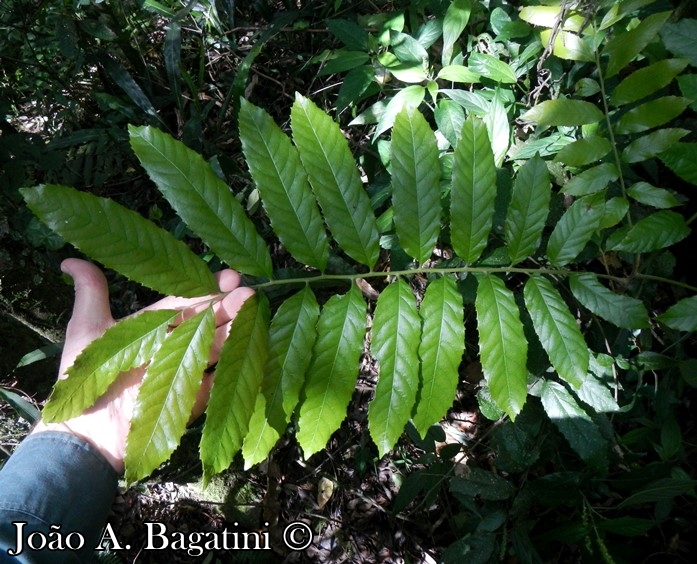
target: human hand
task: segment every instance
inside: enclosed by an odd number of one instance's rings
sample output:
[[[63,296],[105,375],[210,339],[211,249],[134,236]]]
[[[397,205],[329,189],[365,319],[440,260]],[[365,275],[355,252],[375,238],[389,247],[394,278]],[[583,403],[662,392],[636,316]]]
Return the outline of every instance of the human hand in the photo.
[[[61,423],[45,423],[41,420],[32,432],[36,433],[51,430],[71,433],[89,442],[99,450],[120,475],[124,470],[123,462],[126,442],[135,401],[146,368],[141,367],[120,374],[104,395],[90,408],[80,415]],[[107,282],[101,270],[91,263],[78,259],[67,259],[60,265],[63,271],[74,279],[75,287],[75,301],[72,316],[68,324],[58,379],[67,378],[67,370],[73,363],[82,350],[115,323],[110,310]],[[232,270],[223,270],[216,275],[221,293],[228,294],[214,304],[216,323],[216,334],[209,361],[211,365],[217,362],[221,347],[229,332],[231,322],[245,300],[253,294],[252,288],[239,287],[240,275]],[[144,310],[174,309],[183,311],[179,323],[208,307],[208,303],[196,298],[166,297]],[[201,414],[205,408],[210,390],[212,374],[206,374],[192,411],[192,419]]]

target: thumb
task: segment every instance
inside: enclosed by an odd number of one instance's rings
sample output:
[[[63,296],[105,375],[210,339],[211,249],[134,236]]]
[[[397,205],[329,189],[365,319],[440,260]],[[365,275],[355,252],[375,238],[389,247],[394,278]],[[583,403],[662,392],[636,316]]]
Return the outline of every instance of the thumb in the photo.
[[[75,286],[75,300],[72,315],[68,329],[69,333],[77,325],[89,331],[96,331],[100,333],[114,322],[110,310],[107,282],[101,270],[93,264],[79,259],[65,259],[61,265],[61,270],[73,278]]]

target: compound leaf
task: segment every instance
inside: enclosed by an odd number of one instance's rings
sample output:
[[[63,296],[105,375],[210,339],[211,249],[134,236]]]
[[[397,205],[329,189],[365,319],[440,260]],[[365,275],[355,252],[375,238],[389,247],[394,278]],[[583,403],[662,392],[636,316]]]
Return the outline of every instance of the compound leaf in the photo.
[[[377,224],[367,192],[363,188],[357,168],[346,139],[335,122],[308,99],[298,95],[291,111],[291,125],[294,141],[316,197],[322,209],[326,223],[340,246],[355,260],[372,268],[377,261],[379,249]]]
[[[646,308],[640,300],[627,296],[617,294],[600,283],[596,275],[591,273],[585,273],[570,276],[570,288],[577,300],[585,307],[593,313],[619,327],[630,329],[645,328],[649,326],[648,315]]]
[[[161,293],[186,297],[194,297],[218,291],[216,280],[204,262],[200,259],[183,243],[141,216],[109,199],[99,197],[67,187],[54,185],[41,185],[33,188],[23,188],[21,191],[30,209],[49,227],[67,241],[95,260],[133,280]]]
[[[333,295],[323,307],[317,326],[317,337],[312,353],[312,359],[307,373],[304,391],[304,400],[301,404],[298,419],[298,431],[296,437],[307,458],[324,447],[334,431],[338,428],[346,415],[346,410],[354,391],[359,369],[359,360],[363,347],[366,323],[366,305],[358,288],[355,284],[348,293],[342,296]]]
[[[172,310],[143,311],[136,316],[124,319],[105,331],[102,337],[90,343],[79,355],[72,366],[67,369],[68,378],[57,381],[50,398],[43,410],[43,418],[47,421],[62,421],[78,415],[91,406],[107,389],[120,373],[142,365],[149,361],[165,338],[168,326],[180,312]]]
[[[291,254],[300,262],[324,270],[328,259],[328,243],[321,216],[297,151],[288,138],[266,112],[243,99],[241,103],[239,115],[240,138],[247,163],[275,232]]]
[[[572,395],[561,384],[551,381],[545,381],[542,387],[541,396],[541,401],[546,413],[565,437],[571,446],[582,459],[597,470],[601,471],[607,468],[607,443],[597,426],[590,417],[578,404]]]
[[[615,242],[609,246],[609,249],[634,253],[645,253],[670,246],[690,235],[690,230],[682,215],[672,211],[663,210],[651,214],[634,224],[619,241]]]
[[[538,276],[531,276],[526,283],[524,290],[524,298],[527,310],[530,314],[535,331],[553,366],[561,378],[577,389],[582,385],[588,370],[590,355],[585,341],[577,323],[563,299],[548,279]]]
[[[152,358],[136,400],[125,452],[126,482],[131,483],[147,476],[171,455],[185,432],[208,359],[215,332],[215,315],[210,307],[185,321],[175,328]]]
[[[605,203],[604,192],[599,194],[585,197],[576,201],[568,208],[555,227],[550,237],[547,248],[546,253],[551,263],[557,266],[562,266],[574,260],[589,241],[599,227],[604,214]]]
[[[455,151],[452,174],[451,201],[450,219],[451,223],[451,236],[453,248],[460,258],[470,263],[475,262],[480,256],[486,245],[492,225],[496,192],[496,173],[493,154],[486,127],[482,121],[476,118],[470,118],[465,122],[459,142]]]
[[[264,373],[264,377],[242,450],[246,468],[264,460],[284,431],[297,404],[311,358],[310,352],[317,336],[316,325],[320,312],[314,293],[308,286],[282,303],[272,320],[269,332],[269,350]]]
[[[479,335],[479,343],[482,369],[492,397],[497,406],[506,412],[513,421],[521,409],[527,396],[527,341],[514,297],[501,279],[493,275],[487,275],[479,278],[475,305]]]
[[[537,155],[525,163],[519,170],[514,186],[505,222],[505,229],[508,252],[512,264],[516,264],[534,252],[538,246],[548,213],[551,196],[551,185],[546,163]]]
[[[244,211],[242,205],[235,199],[226,183],[218,177],[202,156],[166,134],[150,126],[139,127],[129,126],[130,143],[141,164],[155,184],[186,224],[227,264],[240,272],[258,276],[271,277],[272,271],[271,259],[267,246]]]
[[[263,295],[255,294],[245,301],[232,323],[229,336],[223,345],[217,366],[206,413],[206,419],[200,443],[200,454],[204,471],[204,482],[228,467],[243,444],[260,386],[262,382],[268,350],[269,312],[268,302]]]
[[[391,146],[392,156],[392,198],[395,228],[402,248],[420,263],[425,262],[431,255],[440,231],[441,205],[440,198],[440,169],[438,149],[435,136],[421,113],[417,109],[405,108],[396,118],[393,130]]]
[[[420,339],[420,321],[417,311],[415,296],[407,283],[399,279],[384,289],[378,298],[374,316],[371,351],[379,364],[379,376],[374,397],[368,408],[368,421],[370,433],[381,457],[390,451],[402,433],[407,422],[410,418],[415,401],[419,382],[419,368],[418,347]]]
[[[423,439],[432,424],[438,422],[452,405],[454,399],[459,378],[458,370],[464,350],[464,341],[465,331],[463,313],[463,299],[453,278],[443,277],[428,284],[419,312],[422,322],[422,333],[418,351],[421,362],[421,389],[413,420],[414,425]]]

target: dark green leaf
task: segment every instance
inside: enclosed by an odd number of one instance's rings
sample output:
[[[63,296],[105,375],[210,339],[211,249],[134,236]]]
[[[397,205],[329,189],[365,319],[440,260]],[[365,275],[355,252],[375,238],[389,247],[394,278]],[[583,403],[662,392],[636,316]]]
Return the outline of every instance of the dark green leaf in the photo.
[[[136,400],[125,452],[125,475],[128,484],[147,476],[171,455],[185,432],[208,359],[215,332],[215,316],[211,307],[185,321],[173,330],[153,357],[142,383]]]
[[[511,263],[515,264],[523,260],[537,249],[549,210],[551,195],[551,185],[546,164],[537,154],[522,166],[518,171],[506,217],[505,230],[508,251]]]
[[[697,186],[697,143],[678,143],[671,148],[664,152],[659,156],[660,160],[676,174],[688,182]]]
[[[450,485],[451,492],[473,498],[477,497],[485,500],[500,501],[505,500],[511,497],[515,491],[513,486],[509,481],[502,477],[489,471],[475,467],[467,467],[467,472],[465,476],[452,478]]]
[[[606,155],[612,150],[612,144],[606,138],[594,135],[586,138],[579,139],[565,146],[559,151],[555,157],[555,161],[562,162],[569,166],[576,167],[581,167],[599,160]]]
[[[493,275],[486,275],[479,279],[475,305],[477,316],[481,360],[483,373],[494,401],[513,421],[522,408],[527,394],[527,341],[513,295],[501,279]]]
[[[268,352],[269,308],[268,302],[263,295],[256,294],[246,300],[233,320],[229,336],[223,345],[215,373],[215,377],[206,412],[206,419],[200,443],[200,455],[204,471],[204,482],[208,482],[211,477],[225,469],[231,464],[236,453],[240,450],[249,427],[249,422],[255,407],[255,403],[264,375],[264,369]]]
[[[394,54],[400,62],[407,63],[414,63],[420,65],[424,65],[428,60],[428,53],[420,43],[414,38],[407,34],[392,30],[390,32],[390,43]]]
[[[603,114],[597,106],[589,102],[579,100],[565,99],[547,100],[535,106],[523,114],[519,119],[534,123],[539,126],[574,126],[588,124],[597,122],[603,119]]]
[[[647,17],[637,26],[629,31],[614,37],[606,44],[602,54],[609,57],[607,65],[606,76],[609,78],[615,75],[620,71],[638,55],[655,37],[664,25],[672,13],[668,12],[655,13]]]
[[[616,126],[616,133],[624,134],[633,133],[639,133],[662,125],[672,120],[680,115],[690,104],[692,100],[676,96],[666,96],[651,101],[631,109],[620,118]]]
[[[665,313],[657,317],[657,320],[670,328],[682,331],[697,331],[697,295],[691,297],[682,299],[669,308]]]
[[[452,245],[458,256],[470,264],[479,258],[487,243],[492,224],[496,191],[496,173],[493,154],[485,125],[477,118],[470,118],[465,123],[454,157],[452,177],[450,218]]]
[[[265,208],[275,232],[291,254],[300,262],[324,270],[328,259],[328,243],[321,216],[297,151],[288,138],[265,111],[242,99],[239,114],[240,137],[247,162]]]
[[[614,90],[610,99],[611,105],[618,106],[633,102],[650,95],[666,86],[686,67],[688,62],[684,59],[667,59],[655,63],[634,72],[623,80]]]
[[[640,300],[626,296],[617,294],[604,286],[599,282],[595,274],[587,273],[570,276],[570,286],[574,295],[582,305],[595,314],[619,327],[630,329],[637,329],[649,327],[647,310]]]
[[[473,4],[472,0],[453,0],[449,5],[444,18],[443,25],[442,67],[451,64],[454,53],[454,46],[464,30],[469,20]]]
[[[284,302],[273,317],[269,332],[269,351],[261,387],[243,446],[243,453],[246,469],[264,460],[284,431],[297,404],[311,358],[310,354],[316,338],[316,323],[320,313],[316,298],[308,286]]]
[[[583,196],[595,193],[605,189],[610,182],[614,182],[619,176],[618,169],[614,163],[604,163],[586,170],[575,176],[561,189],[563,193],[573,196]]]
[[[649,530],[658,524],[658,521],[627,516],[613,519],[608,519],[596,522],[598,529],[617,535],[628,537],[636,537],[643,536]]]
[[[550,261],[557,266],[562,266],[574,260],[584,248],[599,227],[604,214],[604,194],[600,193],[596,195],[587,196],[576,201],[568,208],[553,230],[549,240],[546,253]]]
[[[309,100],[298,95],[291,111],[291,124],[294,140],[316,197],[322,209],[326,222],[340,246],[355,260],[370,267],[375,265],[379,254],[378,234],[375,216],[370,206],[370,200],[361,182],[357,167],[346,140],[336,123]]]
[[[561,296],[553,286],[546,278],[539,276],[531,276],[525,286],[524,293],[525,303],[532,320],[535,331],[553,366],[561,378],[577,389],[581,386],[587,373],[589,364],[589,351],[575,318]]]
[[[193,297],[218,291],[216,280],[204,262],[191,252],[186,245],[138,214],[123,207],[112,200],[98,197],[66,187],[51,185],[42,185],[32,188],[25,188],[21,191],[29,207],[39,218],[64,239],[93,259],[133,280],[164,294]]]
[[[331,33],[336,37],[350,49],[360,51],[367,51],[368,47],[368,33],[360,26],[351,20],[341,19],[332,19],[325,22]]]
[[[697,35],[697,20],[693,18],[683,18],[678,21],[669,23],[662,27],[660,34],[667,49],[675,55],[688,59],[693,67],[697,66],[697,47],[695,44],[695,38]]]
[[[541,401],[546,413],[568,441],[571,446],[582,459],[597,470],[604,470],[607,466],[607,452],[608,444],[591,418],[578,404],[573,397],[561,384],[551,381],[545,381],[542,387]]]
[[[306,379],[304,391],[304,398],[299,410],[297,439],[306,458],[325,447],[333,432],[338,429],[346,415],[346,410],[353,393],[359,370],[359,359],[362,351],[366,325],[366,305],[358,288],[354,285],[348,294],[341,296],[333,295],[323,307],[317,326],[317,337],[312,353],[312,358]]]
[[[457,288],[455,281],[448,277],[442,277],[428,285],[419,310],[422,323],[421,341],[418,347],[418,353],[421,360],[421,374],[422,380],[416,412],[413,417],[413,422],[423,439],[431,425],[439,421],[453,404],[459,377],[458,370],[464,350],[464,342],[465,331],[463,313],[463,299]]]
[[[635,253],[645,253],[670,246],[687,237],[691,232],[683,217],[678,213],[664,210],[653,213],[639,221],[630,228],[619,241],[614,242],[609,249]]]
[[[368,407],[368,423],[371,436],[378,448],[379,456],[383,456],[392,449],[402,433],[414,406],[419,383],[419,366],[418,347],[420,340],[420,321],[417,311],[415,296],[407,283],[399,279],[381,292],[376,305],[373,323],[371,351],[379,364],[379,376],[374,397]]]
[[[440,99],[434,111],[434,116],[438,129],[446,138],[452,147],[456,146],[465,122],[465,116],[463,108],[459,105],[452,101],[447,99]]]
[[[510,66],[506,63],[489,54],[473,52],[468,59],[468,68],[476,74],[504,84],[516,84],[517,78]]]
[[[368,54],[364,51],[340,51],[335,51],[332,57],[326,61],[318,75],[321,76],[346,72],[361,66],[368,62],[369,58]]]
[[[639,490],[622,501],[617,507],[619,509],[630,506],[671,500],[678,496],[688,495],[694,497],[697,481],[685,478],[663,478],[650,483]]]
[[[149,361],[165,339],[167,328],[180,312],[171,310],[144,311],[136,316],[127,318],[106,330],[100,338],[91,342],[78,356],[72,366],[67,369],[68,378],[57,381],[51,396],[43,411],[43,418],[48,421],[62,421],[78,415],[91,406],[107,389],[120,373],[142,365]]]
[[[421,264],[430,258],[440,231],[441,212],[440,191],[440,172],[439,155],[435,137],[424,117],[418,110],[406,108],[397,116],[393,130],[391,147],[392,181],[392,197],[395,228],[403,249]]]
[[[272,272],[271,259],[266,244],[257,232],[253,224],[245,214],[243,207],[233,196],[227,184],[216,175],[209,164],[201,156],[170,136],[152,127],[137,127],[129,126],[131,146],[150,177],[186,224],[227,264],[240,272],[260,276],[270,277]]]
[[[637,182],[628,188],[627,193],[630,197],[643,204],[657,208],[662,209],[674,207],[680,205],[680,203],[671,191],[653,186],[646,182]]]
[[[20,395],[6,388],[0,387],[0,399],[6,401],[19,416],[23,418],[31,424],[33,424],[41,418],[42,414],[32,403]]]
[[[665,151],[674,145],[683,137],[690,132],[685,129],[672,128],[670,129],[661,129],[645,135],[635,140],[625,147],[622,153],[622,158],[625,162],[632,163],[644,161],[654,157]]]
[[[343,80],[336,102],[336,110],[339,114],[350,105],[358,101],[371,84],[375,77],[375,69],[371,66],[363,66],[354,69],[347,73]]]

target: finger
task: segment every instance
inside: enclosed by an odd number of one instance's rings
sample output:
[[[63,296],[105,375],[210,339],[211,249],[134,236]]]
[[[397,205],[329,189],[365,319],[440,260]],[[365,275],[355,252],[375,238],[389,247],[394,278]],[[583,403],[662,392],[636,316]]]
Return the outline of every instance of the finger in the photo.
[[[62,271],[72,277],[75,287],[75,300],[72,314],[68,329],[68,333],[78,330],[85,332],[93,331],[100,333],[107,327],[114,323],[109,304],[108,285],[103,273],[96,265],[80,259],[66,259],[61,264]],[[66,338],[70,337],[69,333]]]

